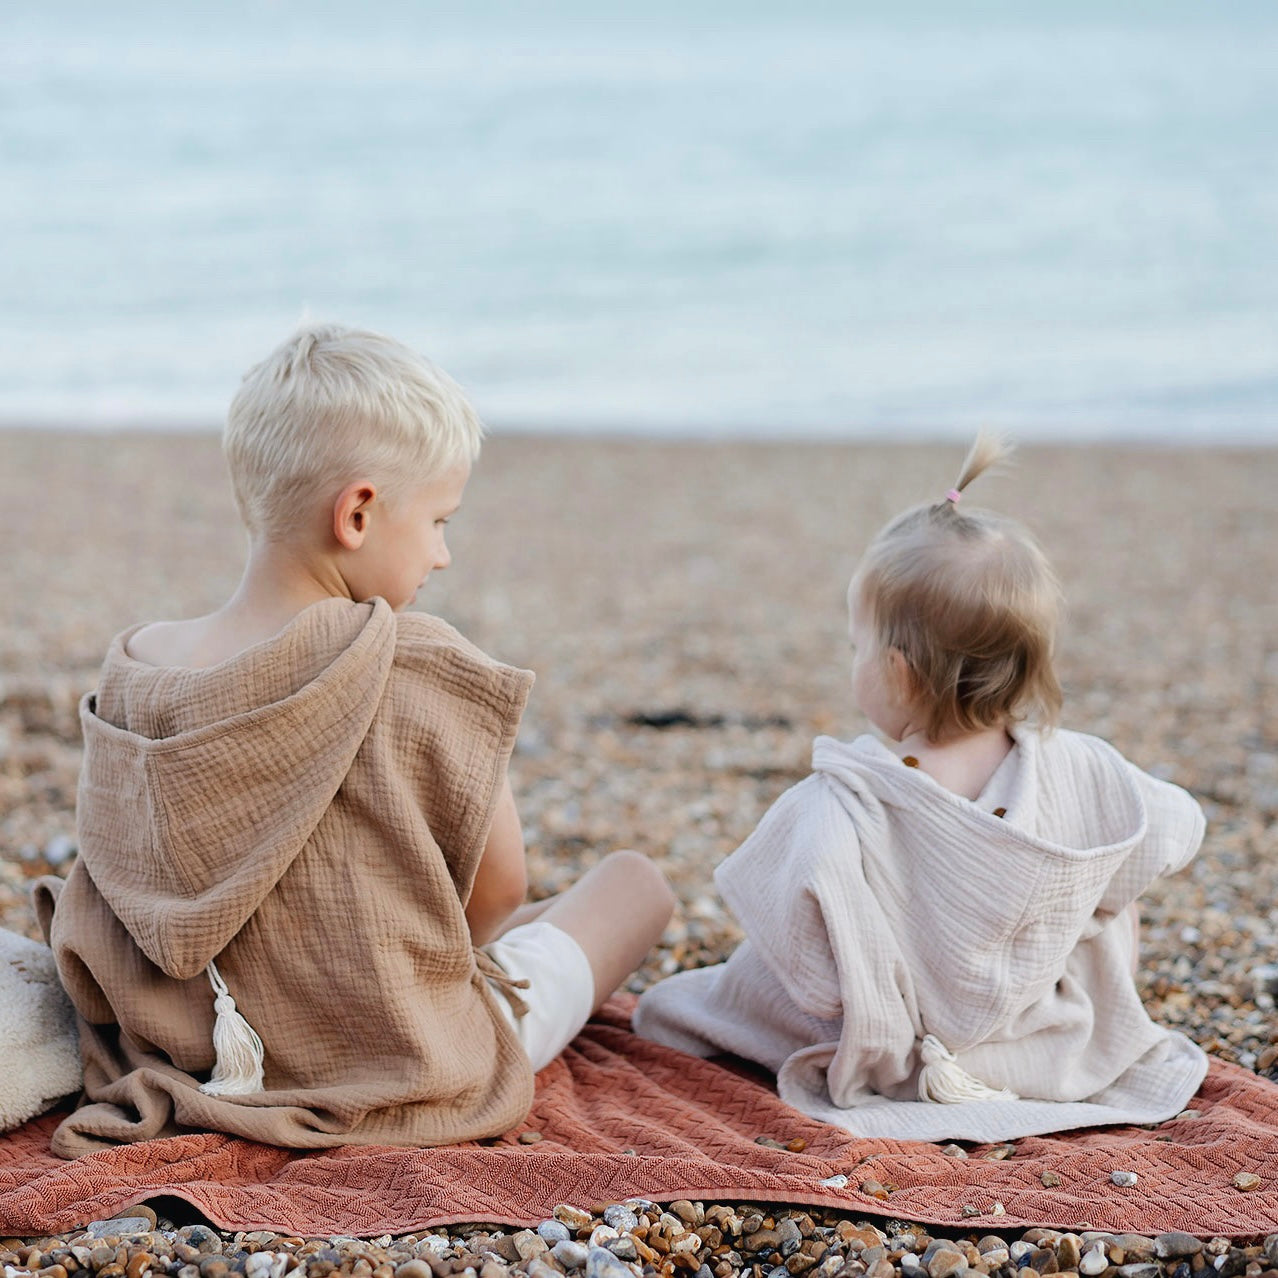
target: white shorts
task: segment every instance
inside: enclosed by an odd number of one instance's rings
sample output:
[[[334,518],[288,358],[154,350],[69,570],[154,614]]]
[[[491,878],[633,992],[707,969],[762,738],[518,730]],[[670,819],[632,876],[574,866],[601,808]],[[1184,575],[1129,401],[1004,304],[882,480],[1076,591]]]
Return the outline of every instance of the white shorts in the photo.
[[[493,984],[499,1007],[511,1025],[537,1072],[555,1058],[589,1020],[595,1000],[594,976],[585,953],[573,937],[548,921],[538,920],[515,928],[482,948],[512,978],[529,980],[529,989],[515,991],[528,1006],[527,1014],[518,1018],[501,989]]]

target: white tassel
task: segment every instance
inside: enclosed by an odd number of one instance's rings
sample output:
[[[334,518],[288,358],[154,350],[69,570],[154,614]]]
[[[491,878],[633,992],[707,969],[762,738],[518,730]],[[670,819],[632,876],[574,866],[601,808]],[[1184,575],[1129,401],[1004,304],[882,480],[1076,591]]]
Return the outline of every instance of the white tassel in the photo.
[[[1006,1089],[993,1089],[974,1077],[960,1066],[955,1056],[935,1037],[929,1034],[922,1039],[921,1054],[924,1065],[918,1079],[918,1093],[920,1100],[948,1104],[974,1100],[1016,1100],[1016,1094]]]
[[[256,1093],[264,1090],[264,1048],[260,1037],[239,1011],[214,962],[210,961],[206,970],[215,995],[214,1006],[216,1017],[213,1032],[215,1063],[210,1079],[198,1089],[203,1093],[216,1096]]]

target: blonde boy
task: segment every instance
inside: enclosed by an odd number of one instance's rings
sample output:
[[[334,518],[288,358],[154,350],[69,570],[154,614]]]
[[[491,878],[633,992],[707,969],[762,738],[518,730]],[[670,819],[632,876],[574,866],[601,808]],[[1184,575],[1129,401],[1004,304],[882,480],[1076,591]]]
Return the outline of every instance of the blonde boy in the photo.
[[[96,693],[81,706],[86,748],[78,805],[81,856],[67,881],[42,880],[36,905],[80,1020],[86,1096],[53,1137],[62,1156],[184,1130],[216,1130],[297,1148],[364,1143],[440,1144],[494,1135],[518,1123],[531,1101],[533,1072],[554,1057],[661,934],[673,902],[659,871],[636,853],[614,852],[559,898],[527,905],[522,833],[505,769],[533,676],[492,661],[439,619],[403,611],[432,573],[450,565],[445,526],[460,508],[482,427],[453,380],[389,337],[333,326],[301,330],[247,374],[230,410],[224,441],[238,505],[250,538],[247,565],[236,593],[207,617],[134,627],[112,642]]]

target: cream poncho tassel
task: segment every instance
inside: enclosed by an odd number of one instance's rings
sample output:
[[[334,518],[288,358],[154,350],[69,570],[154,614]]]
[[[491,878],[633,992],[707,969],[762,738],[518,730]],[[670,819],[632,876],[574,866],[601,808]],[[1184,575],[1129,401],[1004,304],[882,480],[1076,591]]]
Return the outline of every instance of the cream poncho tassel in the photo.
[[[216,1016],[213,1033],[215,1063],[210,1079],[198,1088],[202,1093],[218,1096],[255,1093],[264,1090],[264,1048],[260,1037],[239,1011],[214,962],[210,961],[206,970],[215,995],[214,1008]]]
[[[935,1037],[929,1034],[924,1037],[921,1044],[921,1057],[924,1063],[918,1079],[919,1100],[948,1104],[952,1104],[973,1100],[1016,1100],[1016,1094],[1006,1089],[993,1089],[974,1077],[960,1066],[955,1056]]]

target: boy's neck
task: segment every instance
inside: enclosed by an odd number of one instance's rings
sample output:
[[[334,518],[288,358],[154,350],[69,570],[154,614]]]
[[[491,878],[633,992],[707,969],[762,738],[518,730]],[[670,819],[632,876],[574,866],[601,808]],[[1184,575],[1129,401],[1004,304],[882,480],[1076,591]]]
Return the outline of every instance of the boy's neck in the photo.
[[[917,766],[945,788],[970,800],[976,799],[1015,744],[1005,726],[998,726],[939,742],[930,741],[923,730],[911,731],[899,741],[888,741],[888,747],[901,758],[909,757],[917,761]]]
[[[350,591],[332,558],[304,550],[287,543],[258,541],[251,545],[244,573],[234,595],[208,619],[223,618],[237,633],[258,633],[262,639],[276,634],[304,609],[327,598],[351,598]]]
[[[237,589],[227,602],[210,614],[187,621],[163,622],[147,626],[130,638],[127,652],[135,659],[152,665],[206,668],[226,662],[252,646],[273,638],[306,608],[327,598],[352,598],[337,565],[330,557],[314,554],[283,543],[255,542],[251,547],[245,571]]]

